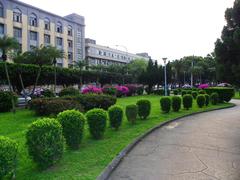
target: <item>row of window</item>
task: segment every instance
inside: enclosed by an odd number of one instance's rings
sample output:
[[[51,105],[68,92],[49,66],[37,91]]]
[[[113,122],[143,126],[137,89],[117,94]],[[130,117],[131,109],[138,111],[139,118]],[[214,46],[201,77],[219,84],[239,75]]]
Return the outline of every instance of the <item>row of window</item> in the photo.
[[[22,13],[20,9],[16,8],[14,9],[13,10],[13,21],[15,22],[22,23]],[[38,25],[38,19],[36,14],[32,13],[31,14],[29,17],[29,25],[32,26],[37,27]],[[49,18],[45,18],[44,21],[44,29],[50,31],[51,29],[50,22]],[[63,33],[63,26],[61,22],[57,22],[56,27],[56,32],[61,33]],[[2,4],[0,2],[0,17],[4,17],[4,8]],[[68,35],[71,36],[73,35],[73,31],[72,26],[69,25],[68,28]]]
[[[95,65],[112,65],[113,64],[117,65],[126,64],[124,63],[113,61],[112,61],[101,59],[90,59],[89,63],[90,61],[90,64]]]

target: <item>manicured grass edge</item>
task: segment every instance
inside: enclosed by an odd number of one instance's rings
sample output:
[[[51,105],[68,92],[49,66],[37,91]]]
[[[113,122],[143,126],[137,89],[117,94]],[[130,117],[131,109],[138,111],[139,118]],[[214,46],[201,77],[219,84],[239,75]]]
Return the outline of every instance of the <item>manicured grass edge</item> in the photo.
[[[102,172],[97,178],[97,180],[107,180],[113,172],[118,166],[124,158],[137,144],[154,131],[168,124],[181,119],[187,117],[203,113],[219,110],[231,108],[235,107],[236,105],[232,103],[228,103],[231,105],[224,107],[222,107],[214,109],[205,110],[200,112],[196,112],[185,115],[163,122],[147,131],[147,132],[140,136],[131,143],[118,154],[112,161]]]

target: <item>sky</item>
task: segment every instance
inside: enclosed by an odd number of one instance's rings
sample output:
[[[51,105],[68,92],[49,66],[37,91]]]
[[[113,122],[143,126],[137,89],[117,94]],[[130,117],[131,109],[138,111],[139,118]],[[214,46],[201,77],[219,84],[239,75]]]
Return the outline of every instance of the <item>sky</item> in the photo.
[[[65,16],[74,12],[85,17],[85,22],[86,26],[85,33],[86,38],[91,38],[96,40],[98,44],[116,48],[116,45],[122,45],[117,48],[124,51],[126,46],[128,52],[135,53],[144,52],[148,52],[150,56],[160,62],[163,57],[166,57],[170,60],[179,59],[182,57],[191,55],[204,56],[209,53],[213,52],[216,39],[220,37],[222,29],[225,24],[224,13],[227,8],[233,6],[234,0],[21,0],[21,1],[32,5],[61,16]]]

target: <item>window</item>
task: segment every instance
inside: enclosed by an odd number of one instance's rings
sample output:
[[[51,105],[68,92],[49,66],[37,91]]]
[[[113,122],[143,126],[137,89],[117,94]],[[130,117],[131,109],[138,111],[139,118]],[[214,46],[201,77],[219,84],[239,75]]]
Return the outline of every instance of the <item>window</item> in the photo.
[[[46,44],[50,44],[50,35],[46,34],[44,34],[44,43]]]
[[[63,45],[63,41],[62,38],[58,37],[57,36],[56,41],[57,46],[62,46]]]
[[[23,29],[14,27],[13,32],[14,30],[14,37],[17,38],[21,38],[22,36],[22,30]]]
[[[0,3],[0,17],[4,17],[4,8],[2,3]]]
[[[68,60],[71,62],[73,59],[73,53],[72,52],[68,52]]]
[[[62,33],[63,31],[62,24],[59,22],[58,22],[56,27],[56,31],[59,33]]]
[[[44,29],[46,30],[50,30],[50,20],[47,18],[45,18],[44,21]]]
[[[29,25],[32,26],[38,27],[37,26],[37,16],[33,13],[32,13],[29,18]]]
[[[14,22],[18,22],[21,23],[22,21],[22,12],[17,8],[13,10],[13,20]]]
[[[37,41],[37,32],[31,31],[30,32],[30,40],[35,41]]]
[[[68,40],[68,47],[71,48],[73,47],[73,43],[72,40]]]
[[[68,28],[68,35],[71,36],[72,36],[72,26],[69,25]]]
[[[4,24],[0,24],[0,34],[4,34]]]

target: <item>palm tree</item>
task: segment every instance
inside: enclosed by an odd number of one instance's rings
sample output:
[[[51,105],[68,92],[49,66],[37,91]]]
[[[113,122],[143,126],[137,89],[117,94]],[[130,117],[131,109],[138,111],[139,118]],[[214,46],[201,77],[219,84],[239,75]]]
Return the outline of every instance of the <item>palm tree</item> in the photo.
[[[2,52],[2,59],[4,62],[5,71],[7,79],[10,92],[13,93],[13,91],[10,80],[8,71],[7,62],[6,63],[7,59],[7,55],[9,51],[16,49],[19,47],[19,44],[15,38],[13,38],[6,36],[2,36],[4,37],[0,38],[0,48]],[[12,111],[15,112],[15,105],[13,97],[12,96],[11,102],[12,100]]]

